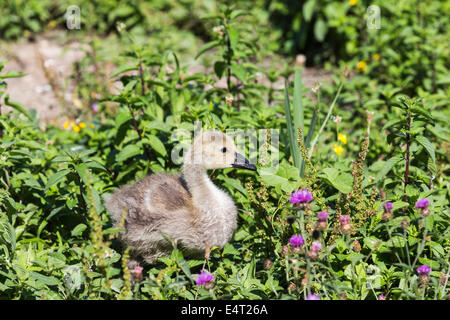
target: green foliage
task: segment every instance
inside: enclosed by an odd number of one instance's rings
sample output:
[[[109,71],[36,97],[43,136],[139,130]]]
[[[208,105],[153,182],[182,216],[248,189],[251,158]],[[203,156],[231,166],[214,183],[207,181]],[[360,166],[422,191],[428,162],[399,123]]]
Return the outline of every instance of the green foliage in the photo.
[[[88,21],[90,30],[105,34],[115,28],[117,22],[126,22],[115,40],[123,50],[113,60],[118,66],[110,75],[85,71],[101,62],[99,56],[87,57],[79,64],[86,76],[76,89],[83,108],[66,126],[46,124],[43,131],[36,113],[5,95],[8,79],[22,75],[15,72],[1,73],[6,62],[0,63],[0,297],[6,299],[303,299],[312,292],[326,299],[376,299],[381,293],[390,299],[445,299],[449,290],[441,276],[448,273],[450,251],[448,197],[448,100],[448,48],[439,44],[448,32],[448,18],[435,14],[446,5],[439,1],[423,6],[420,17],[402,1],[398,2],[402,15],[386,4],[381,4],[383,35],[367,31],[359,23],[364,11],[360,0],[355,7],[346,2],[307,0],[298,11],[287,11],[290,2],[271,1],[267,12],[258,1],[254,7],[238,2],[236,6],[203,6],[194,1],[150,1],[74,2],[87,7],[83,14],[99,14]],[[122,227],[113,227],[101,199],[103,194],[156,172],[179,172],[181,162],[173,161],[190,140],[198,120],[205,129],[261,129],[257,151],[270,147],[273,129],[279,129],[279,164],[257,154],[258,174],[231,169],[217,170],[211,173],[214,182],[232,195],[239,210],[238,230],[224,249],[212,248],[209,261],[186,258],[173,241],[173,254],[150,266],[145,265],[142,275],[130,267],[129,250],[120,246],[116,238]],[[337,67],[330,68],[332,79],[315,87],[312,93],[302,82],[302,73],[293,67],[262,68],[260,62],[273,59],[282,66],[283,60],[272,51],[304,47],[312,35],[311,47],[334,53]],[[190,11],[198,9],[200,13],[191,19],[201,26],[195,32],[207,36],[204,44],[189,50],[176,40],[185,37]],[[276,19],[275,10],[293,18],[292,28],[273,39],[261,22]],[[165,32],[143,38],[141,31],[167,16],[175,21],[163,27],[174,33],[174,39],[162,39]],[[315,199],[305,207],[294,206],[288,201],[291,192],[308,187]],[[215,274],[214,286],[196,286],[196,276],[204,268]],[[30,28],[22,21],[14,32],[0,23],[0,32],[14,38]],[[433,268],[427,283],[420,282],[416,269],[423,263]],[[40,25],[51,19],[36,8],[27,17]],[[293,234],[302,235],[306,244],[299,250],[288,246]],[[422,197],[430,200],[428,217],[413,206]],[[187,73],[188,66],[194,62],[209,68],[210,72]],[[339,221],[341,215],[350,215],[352,229],[346,233]],[[9,19],[26,12],[13,11],[20,1],[8,1]],[[328,224],[321,228],[316,213],[328,210]],[[111,39],[93,38],[88,41],[98,50]],[[113,94],[102,84],[107,79],[120,82]],[[387,217],[382,205],[393,202],[392,217]],[[319,241],[323,248],[314,256],[311,242]],[[288,83],[283,89],[273,84],[281,78]],[[337,40],[328,47],[315,45],[328,42],[334,36]],[[101,105],[98,113],[91,110],[93,101]],[[156,22],[147,19],[148,12],[155,12]],[[253,141],[245,147],[250,155]],[[261,72],[269,82],[259,81]],[[299,33],[295,43],[288,39]],[[43,0],[40,9],[50,5]]]

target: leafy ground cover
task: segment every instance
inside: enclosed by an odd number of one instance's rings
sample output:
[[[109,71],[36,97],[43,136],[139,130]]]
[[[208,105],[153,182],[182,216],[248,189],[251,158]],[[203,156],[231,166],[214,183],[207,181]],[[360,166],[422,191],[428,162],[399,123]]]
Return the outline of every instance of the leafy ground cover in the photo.
[[[211,2],[178,1],[80,1],[82,27],[75,36],[95,50],[78,62],[73,75],[76,84],[73,100],[57,123],[43,126],[35,111],[19,104],[6,93],[9,78],[24,76],[19,72],[2,72],[7,61],[0,63],[0,298],[6,299],[448,299],[449,254],[449,108],[449,32],[448,1],[398,1],[394,4],[374,0],[381,12],[380,29],[368,28],[372,13],[365,1],[307,1],[294,11],[284,1],[257,2],[252,6],[238,0],[231,6]],[[121,228],[114,228],[102,202],[102,195],[151,173],[180,171],[180,163],[173,159],[190,140],[197,122],[205,129],[232,130],[252,136],[242,151],[255,161],[257,173],[230,169],[211,171],[212,180],[232,195],[239,209],[238,227],[231,242],[222,249],[213,247],[209,261],[186,258],[175,246],[171,257],[161,258],[159,264],[128,268],[129,250],[120,246],[117,238]],[[64,26],[64,5],[54,1],[29,1],[35,5],[21,11],[22,0],[3,3],[0,31],[6,40],[31,36],[49,28]],[[307,65],[322,65],[333,77],[309,88],[303,85],[304,64],[296,53],[304,53]],[[203,66],[207,72],[187,72],[194,64]],[[115,72],[105,74],[105,64],[115,63]],[[106,85],[112,79],[118,84],[114,90]],[[113,46],[118,53],[105,52]]]

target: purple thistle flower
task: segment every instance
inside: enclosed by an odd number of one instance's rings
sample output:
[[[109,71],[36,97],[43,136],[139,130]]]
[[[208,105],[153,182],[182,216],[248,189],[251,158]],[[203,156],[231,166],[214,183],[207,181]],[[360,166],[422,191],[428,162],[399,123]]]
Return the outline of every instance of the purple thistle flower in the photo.
[[[135,267],[132,272],[139,274],[141,274],[143,270],[143,267],[139,266],[135,266]]]
[[[429,199],[425,198],[418,200],[415,205],[416,210],[417,209],[422,208],[420,209],[424,209],[428,207],[430,202]]]
[[[197,285],[200,286],[201,286],[210,282],[214,281],[215,278],[214,277],[212,274],[206,271],[202,271],[198,276],[196,282]]]
[[[386,297],[382,294],[380,294],[377,299],[378,300],[386,300]]]
[[[304,243],[304,239],[299,235],[295,235],[290,238],[289,243],[292,247],[298,247],[303,245]]]
[[[97,103],[93,103],[91,106],[93,112],[96,113],[99,111],[99,107]]]
[[[311,193],[306,189],[301,189],[303,190],[294,191],[296,192],[292,193],[289,200],[290,202],[295,204],[300,203],[304,203],[309,202],[313,200],[313,197]]]
[[[310,293],[310,295],[309,293],[305,299],[306,300],[321,300],[320,297],[314,294]]]
[[[321,221],[326,221],[328,218],[328,213],[323,211],[321,213],[320,211],[317,215],[317,216],[320,222]]]
[[[430,267],[426,265],[422,265],[422,266],[416,269],[416,272],[417,270],[418,274],[423,275],[429,275],[430,271],[431,273],[431,269]]]
[[[344,225],[348,224],[350,221],[350,216],[346,215],[341,215],[339,219],[341,224]]]
[[[393,204],[390,202],[386,202],[384,205],[385,212],[386,211],[391,211],[393,208]]]
[[[316,252],[321,250],[322,246],[322,244],[318,241],[313,241],[315,242],[312,242],[311,248],[313,251],[317,251]]]

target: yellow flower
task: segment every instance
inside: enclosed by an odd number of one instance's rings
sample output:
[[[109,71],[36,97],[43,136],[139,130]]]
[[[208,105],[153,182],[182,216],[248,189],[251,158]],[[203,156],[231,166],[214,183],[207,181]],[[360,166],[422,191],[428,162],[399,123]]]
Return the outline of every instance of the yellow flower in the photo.
[[[91,123],[89,125],[90,128],[95,128],[95,125]]]
[[[379,61],[381,57],[380,54],[376,53],[378,54],[374,54],[373,56],[373,60],[378,61]]]
[[[347,139],[346,135],[339,133],[338,136],[338,140],[344,144],[347,144]]]
[[[358,2],[358,0],[349,0],[349,4],[352,6],[355,6]]]
[[[64,129],[67,129],[65,130],[69,129],[69,122],[67,119],[63,124]]]
[[[56,27],[58,23],[54,20],[51,20],[48,24],[48,26],[47,24],[48,28],[52,29]]]
[[[78,131],[79,133],[81,129],[80,128],[78,125],[75,125],[73,128],[74,131],[78,133]]]
[[[357,71],[362,72],[366,72],[367,68],[367,65],[365,61],[362,61],[358,62],[356,69],[357,67]]]
[[[86,124],[83,122],[81,122],[77,125],[82,129],[86,128]]]
[[[333,147],[334,152],[339,156],[341,155],[344,150],[344,148],[343,147],[339,145],[339,146],[335,144]]]

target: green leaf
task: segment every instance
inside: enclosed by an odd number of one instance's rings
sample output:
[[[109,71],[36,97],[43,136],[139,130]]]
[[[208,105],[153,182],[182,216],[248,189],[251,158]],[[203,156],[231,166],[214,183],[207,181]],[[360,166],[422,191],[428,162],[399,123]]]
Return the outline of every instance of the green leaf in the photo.
[[[31,121],[33,121],[34,120],[29,111],[24,108],[21,104],[17,102],[9,101],[9,95],[6,95],[4,101],[5,104],[16,110],[24,115]]]
[[[41,283],[45,285],[52,286],[58,285],[59,283],[58,279],[52,276],[46,276],[34,271],[29,271],[29,273],[30,277],[36,281]]]
[[[321,176],[325,178],[331,185],[341,192],[345,194],[348,194],[352,189],[352,182],[353,180],[351,175],[347,173],[340,173],[337,169],[333,168],[325,168],[324,170],[323,168],[323,173]]]
[[[375,250],[380,248],[383,243],[383,241],[373,236],[369,236],[371,237],[366,237],[364,238],[364,242],[365,246],[366,246],[371,250],[375,251]]]
[[[396,164],[400,161],[403,160],[403,156],[394,156],[385,162],[385,163],[381,169],[378,173],[375,179],[375,183],[377,183],[381,181],[389,172],[394,166]]]
[[[297,157],[299,162],[295,165],[299,170],[301,178],[302,178],[304,169],[303,159],[298,145],[298,128],[301,128],[303,132],[303,136],[302,141],[304,141],[304,133],[305,135],[304,126],[304,112],[302,100],[302,69],[297,69],[295,73],[294,80],[294,85],[293,108],[293,121],[294,126],[293,130],[295,141],[295,151],[299,154],[295,157]]]
[[[445,251],[443,247],[438,243],[433,241],[429,241],[431,242],[427,242],[427,244],[431,249],[433,253],[436,257],[444,257],[445,255]]]
[[[303,6],[303,16],[305,21],[308,22],[311,20],[316,4],[316,0],[308,0]]]
[[[6,216],[1,216],[0,223],[0,244],[4,243],[5,241],[9,246],[9,252],[11,256],[15,254],[14,253],[16,248],[16,233],[14,228],[9,222]]]
[[[291,116],[289,97],[288,90],[288,84],[286,80],[285,85],[285,91],[284,89],[285,94],[284,98],[285,102],[284,104],[285,110],[285,114],[289,139],[290,148],[292,157],[294,161],[294,165],[300,170],[301,166],[300,149],[299,151],[298,142],[296,138],[298,136],[295,134],[297,130],[294,131],[294,127]]]
[[[119,128],[123,123],[127,122],[127,121],[132,119],[131,115],[129,111],[130,110],[123,110],[125,111],[120,111],[115,117],[115,124],[116,128]]]
[[[243,15],[247,15],[248,14],[247,11],[243,10],[236,10],[232,12],[231,12],[230,16],[230,20],[232,20],[238,17]]]
[[[215,40],[207,43],[203,46],[201,47],[199,51],[195,57],[196,60],[200,56],[207,51],[212,49],[220,44],[220,42],[219,40]]]
[[[130,158],[142,153],[140,148],[136,145],[134,144],[130,144],[123,148],[116,156],[116,161],[118,162],[122,162]]]
[[[406,244],[406,239],[402,236],[393,236],[391,239],[386,242],[386,246],[393,247],[403,248]]]
[[[23,77],[25,74],[25,73],[18,71],[12,70],[4,74],[0,75],[0,79],[15,78]]]
[[[138,70],[138,68],[137,66],[129,65],[124,65],[115,70],[111,76],[109,77],[112,78],[113,78],[120,74],[125,72],[134,70]]]
[[[232,49],[235,49],[239,41],[239,34],[237,30],[235,29],[229,29],[228,32],[229,37],[230,41],[230,45]]]
[[[422,136],[418,136],[414,139],[424,147],[430,156],[433,161],[434,164],[435,162],[435,149],[433,145],[426,137]]]
[[[326,24],[323,20],[319,18],[316,22],[314,26],[314,34],[316,39],[320,42],[324,41],[326,33],[327,33],[328,29],[327,25]]]
[[[167,154],[166,148],[159,138],[153,135],[150,135],[145,138],[143,143],[148,142],[152,148],[153,149],[158,153],[163,156],[166,156]]]
[[[241,192],[242,194],[247,195],[246,191],[238,180],[224,177],[225,178],[222,178],[225,182],[227,184]]]
[[[47,182],[47,183],[44,189],[45,191],[46,192],[47,192],[49,188],[56,184],[64,177],[71,172],[71,169],[64,169],[62,170],[57,172],[52,175]]]
[[[223,76],[223,72],[224,72],[227,66],[227,64],[225,62],[221,61],[216,61],[214,65],[214,70],[216,74],[219,79]]]
[[[246,75],[247,73],[244,67],[243,66],[234,64],[230,68],[232,72],[237,78],[245,83],[246,83]]]
[[[84,224],[79,224],[71,231],[71,235],[75,237],[78,236],[82,235],[83,231],[87,229],[87,226]]]

